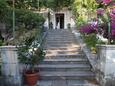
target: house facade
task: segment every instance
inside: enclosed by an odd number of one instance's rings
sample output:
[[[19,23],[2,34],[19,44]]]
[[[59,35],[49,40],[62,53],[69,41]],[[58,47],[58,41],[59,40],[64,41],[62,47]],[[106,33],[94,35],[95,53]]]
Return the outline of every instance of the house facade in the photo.
[[[59,11],[54,11],[50,10],[50,20],[47,19],[49,18],[46,18],[46,23],[47,27],[49,27],[48,24],[49,26],[48,22],[49,20],[50,21],[51,29],[67,29],[69,27],[75,27],[75,22],[73,17],[72,12],[71,10],[63,9]]]

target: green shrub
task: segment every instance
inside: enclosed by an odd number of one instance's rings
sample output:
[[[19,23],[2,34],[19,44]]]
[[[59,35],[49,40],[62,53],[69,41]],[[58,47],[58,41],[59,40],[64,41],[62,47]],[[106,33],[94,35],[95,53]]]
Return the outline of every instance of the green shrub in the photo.
[[[91,47],[95,47],[97,43],[98,42],[95,34],[93,33],[94,34],[84,35],[84,41],[86,42],[87,46],[91,48]]]
[[[2,46],[3,42],[4,41],[0,40],[0,46]]]
[[[30,29],[35,28],[41,26],[42,23],[43,25],[44,19],[40,14],[36,13],[34,13],[31,11],[23,9],[17,9],[16,12],[16,25],[19,27],[23,25],[24,25],[25,28]]]
[[[7,5],[5,0],[0,0],[0,22],[4,22],[6,14],[7,10],[6,12],[7,8]]]
[[[1,64],[0,67],[0,77],[2,75],[1,72]]]

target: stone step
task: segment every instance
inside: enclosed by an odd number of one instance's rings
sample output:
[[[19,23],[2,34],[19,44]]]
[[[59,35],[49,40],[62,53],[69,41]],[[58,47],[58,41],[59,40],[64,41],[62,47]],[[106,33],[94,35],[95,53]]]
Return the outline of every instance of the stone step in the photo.
[[[54,44],[58,43],[59,45],[59,43],[66,44],[73,44],[73,43],[77,45],[78,45],[78,43],[72,40],[67,40],[69,41],[65,40],[57,40],[53,39],[55,40],[48,40],[50,39],[46,40],[47,45],[48,44],[53,43]]]
[[[58,39],[60,40],[56,39],[47,39],[46,42],[49,43],[47,42],[53,43],[57,42],[58,44],[60,42],[61,43],[69,42],[78,44],[78,43],[71,39],[72,40],[68,40],[62,39],[63,40]],[[68,43],[68,44],[69,44],[70,43]]]
[[[88,64],[88,60],[83,58],[67,58],[63,59],[43,59],[45,60],[40,63],[42,64]]]
[[[63,43],[59,43],[53,44],[55,43],[50,43],[47,45],[52,46],[63,46],[63,47],[67,46],[71,48],[72,47],[78,47],[79,45],[73,43],[69,44],[65,44],[62,42]]]
[[[55,48],[59,49],[57,48],[76,48],[81,46],[78,45],[74,45],[76,46],[72,45],[74,46],[70,45],[46,45],[47,50],[48,49],[53,48],[57,49]]]
[[[54,38],[55,37],[67,37],[71,36],[69,37],[74,37],[74,35],[70,33],[48,33],[48,36],[49,37],[53,37],[51,36],[49,36],[49,35],[53,35]]]
[[[46,50],[45,52],[48,54],[68,54],[66,53],[70,54],[68,53],[74,53],[79,54],[84,53],[80,50],[62,50],[64,51],[60,50]]]
[[[54,40],[57,41],[55,40],[61,41],[59,40],[67,41],[71,41],[75,39],[73,38],[69,38],[65,37],[67,38],[47,38],[47,40]]]
[[[39,86],[100,86],[93,80],[95,82],[90,82],[87,80],[69,80],[61,79],[59,80],[39,80],[37,84]]]
[[[78,54],[74,53],[72,54],[68,53],[70,54],[46,54],[45,58],[46,57],[61,57],[59,58],[66,57],[73,57],[71,58],[76,57],[74,58],[79,57],[83,57],[85,55],[83,54]]]
[[[93,79],[91,80],[95,79],[95,75],[91,70],[91,66],[88,61],[88,60],[83,53],[80,47],[80,46],[76,40],[74,36],[71,32],[70,30],[49,30],[46,40],[46,46],[45,44],[44,48],[46,52],[46,56],[43,62],[41,62],[38,66],[40,70],[41,79],[45,80],[45,79],[47,80],[52,79],[50,80],[63,79],[72,79],[70,80],[77,79],[77,80],[80,79],[82,80]]]
[[[63,33],[64,34],[68,34],[66,33],[72,34],[71,31],[64,31],[66,30],[62,31],[56,31],[58,30],[54,31],[49,31],[47,32],[53,34],[54,33],[58,34],[59,32],[59,34]]]
[[[66,55],[67,56],[45,56],[45,58],[50,59],[54,59],[52,58],[59,59],[64,58],[62,59],[67,58],[84,58],[84,55],[70,55],[72,56],[68,55],[70,56]]]
[[[61,46],[66,47],[66,46],[71,48],[72,47],[78,47],[80,45],[76,45],[72,43],[70,44],[65,44],[59,43],[53,44],[55,43],[51,43],[47,45],[49,46],[53,46],[53,47],[57,46]]]
[[[73,52],[71,51],[76,52],[81,52],[83,51],[79,48],[63,48],[65,49],[61,48],[63,49],[58,48],[54,49],[55,48],[51,49],[43,50],[46,52]]]
[[[62,30],[58,30],[54,29],[56,30],[48,30],[48,33],[53,33],[51,32],[55,33],[59,32],[60,33],[66,32],[64,33],[70,33],[72,31],[66,30],[62,29],[64,30],[60,29]]]
[[[47,37],[47,39],[51,39],[54,40],[52,39],[61,40],[66,39],[71,40],[75,38],[73,37],[68,37],[70,38],[66,37]]]
[[[55,52],[49,53],[46,52],[46,57],[53,56],[74,56],[72,55],[76,56],[77,55],[78,56],[83,54],[79,52],[57,52],[59,53]]]
[[[55,30],[55,31],[48,31],[48,33],[57,33],[58,32],[58,33],[63,33],[66,34],[66,33],[70,33],[71,34],[71,31],[69,31],[67,30],[65,31],[64,29],[63,31],[58,31],[58,30]],[[64,32],[65,32],[65,33]]]
[[[74,63],[69,64],[71,63],[62,64],[56,63],[58,64],[54,63],[56,64],[40,64],[37,66],[41,69],[44,69],[42,68],[46,69],[45,68],[49,69],[47,68],[52,69],[76,69],[74,68],[79,69],[83,70],[81,69],[84,68],[90,69],[92,67],[88,64],[85,64],[83,63],[84,64],[80,63],[72,64]]]
[[[67,58],[55,59],[57,58],[53,59],[46,59],[46,58],[42,61],[51,62],[79,62],[84,61],[88,61],[87,58]]]
[[[47,41],[47,44],[57,44],[55,43],[60,44],[73,44],[75,42],[70,41],[66,42],[68,41]]]
[[[59,71],[61,72],[57,71],[59,72],[53,71],[44,71],[46,72],[42,71],[40,72],[41,78],[41,79],[45,79],[43,80],[48,79],[48,80],[51,79],[84,79],[82,80],[87,79],[94,79],[95,75],[93,72],[87,71],[76,71],[78,72],[74,71],[64,71],[66,72]]]
[[[62,47],[56,48],[58,47],[49,48],[46,50],[56,50],[63,51],[76,50],[80,50],[81,49],[79,45],[78,47],[70,47],[72,48],[66,47]]]
[[[64,32],[62,31],[66,32],[64,31],[70,32],[70,30],[66,29],[51,29],[47,31],[50,32]]]
[[[56,71],[57,72],[57,71],[76,71],[77,72],[77,71],[90,71],[91,69],[90,65],[86,64],[83,63],[81,66],[76,66],[75,64],[77,63],[74,64],[74,63],[70,63],[70,64],[66,63],[63,64],[62,63],[59,65],[59,63],[56,64],[56,63],[55,64],[52,64],[50,63],[50,64],[47,64],[47,66],[46,66],[46,63],[45,64],[40,64],[40,66],[38,66],[40,71]],[[67,64],[67,66],[65,65],[64,64]],[[80,62],[79,64],[81,64]],[[60,67],[61,65],[62,67]],[[51,67],[48,67],[51,66]],[[67,66],[69,66],[67,67]],[[78,63],[77,64],[78,64]],[[84,64],[84,65],[83,64]]]
[[[52,35],[50,34],[49,33],[47,37],[50,38],[72,38],[70,37],[74,38],[76,37],[72,34],[65,34],[61,33],[63,34],[58,34],[50,36]]]
[[[43,50],[62,50],[75,49],[80,49],[80,46],[76,47],[70,47],[72,48],[68,47],[50,47],[46,45],[47,46],[44,46],[45,49]]]
[[[65,72],[70,71],[77,71],[75,72],[80,71],[90,71],[92,69],[88,68],[74,68],[76,69],[72,68],[39,68],[40,71],[57,71],[55,72],[60,71],[64,72],[65,70]]]
[[[54,44],[52,43],[56,44],[54,43],[58,44],[60,43],[67,44],[74,44],[78,45],[79,44],[71,39],[70,40],[60,39],[48,39],[46,40],[47,44],[51,44],[49,43]]]

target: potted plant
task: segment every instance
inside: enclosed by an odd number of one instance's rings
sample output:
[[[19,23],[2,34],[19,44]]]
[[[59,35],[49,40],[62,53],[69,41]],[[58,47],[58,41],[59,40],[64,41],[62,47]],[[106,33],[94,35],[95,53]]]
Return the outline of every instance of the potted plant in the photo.
[[[17,48],[18,50],[19,62],[25,65],[24,70],[23,68],[23,73],[24,79],[27,85],[30,86],[34,86],[37,82],[38,79],[40,79],[39,71],[35,66],[39,64],[40,62],[41,61],[42,61],[45,55],[45,53],[44,53],[42,48],[38,47],[40,48],[37,48],[35,47],[35,43],[33,43],[33,39],[34,38],[30,38],[26,39],[24,44],[20,44]],[[34,44],[33,46],[32,44],[33,44]]]

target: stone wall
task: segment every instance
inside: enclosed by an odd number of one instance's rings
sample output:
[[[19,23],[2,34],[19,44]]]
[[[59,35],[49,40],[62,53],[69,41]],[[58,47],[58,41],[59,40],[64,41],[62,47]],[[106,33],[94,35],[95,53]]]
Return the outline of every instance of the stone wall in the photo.
[[[3,76],[4,85],[2,86],[21,86],[21,75],[19,71],[19,65],[18,61],[17,52],[15,46],[1,46],[0,49],[2,61],[2,78]]]
[[[97,61],[98,59],[97,64],[98,74],[97,72],[98,79],[103,86],[115,86],[115,84],[112,84],[112,81],[115,82],[115,45],[97,45],[97,50],[98,48],[97,52],[98,50],[97,55]]]

